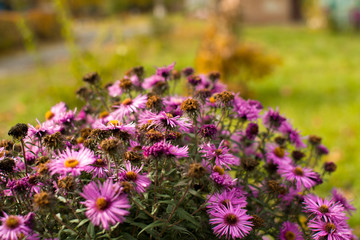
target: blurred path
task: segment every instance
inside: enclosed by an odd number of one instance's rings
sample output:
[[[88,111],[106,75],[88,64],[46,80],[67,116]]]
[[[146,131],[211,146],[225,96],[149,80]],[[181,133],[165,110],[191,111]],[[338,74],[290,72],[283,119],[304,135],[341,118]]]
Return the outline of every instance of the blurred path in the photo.
[[[41,62],[44,66],[51,64],[57,61],[61,61],[70,58],[70,53],[65,41],[52,43],[40,44],[37,49],[36,56],[32,53],[23,50],[8,54],[0,57],[0,79],[10,75],[16,74],[37,67],[36,57],[40,58]],[[92,45],[96,40],[96,39],[103,29],[96,24],[84,22],[74,22],[74,32],[76,40],[76,44],[80,51],[90,49]],[[150,25],[142,24],[135,26],[122,26],[121,35],[123,39],[131,38],[137,35],[147,35],[151,33]],[[105,26],[107,28],[106,37],[104,38],[104,42],[115,41],[116,30],[119,31],[119,21],[115,21]]]

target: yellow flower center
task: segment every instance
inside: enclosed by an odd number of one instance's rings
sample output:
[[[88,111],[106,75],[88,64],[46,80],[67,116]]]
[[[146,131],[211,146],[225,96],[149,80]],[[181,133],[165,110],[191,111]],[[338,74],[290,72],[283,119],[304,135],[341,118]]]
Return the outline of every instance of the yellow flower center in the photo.
[[[336,226],[332,223],[331,224],[330,222],[325,225],[325,230],[329,233],[330,233],[336,230]]]
[[[216,101],[215,97],[213,96],[209,98],[210,103],[215,103]]]
[[[104,111],[99,114],[99,118],[104,118],[108,116],[109,116],[109,112],[105,111]]]
[[[117,120],[112,120],[108,122],[107,125],[108,126],[112,126],[110,125],[115,126],[119,126],[122,124]]]
[[[166,113],[166,116],[169,118],[173,118],[173,115],[170,113]]]
[[[296,235],[292,232],[291,231],[287,231],[285,234],[285,239],[288,240],[295,240],[296,239]]]
[[[301,167],[296,167],[294,170],[294,174],[298,176],[303,176],[304,174],[304,173]]]
[[[137,179],[137,175],[134,171],[130,171],[126,173],[126,178],[131,181],[135,181]]]
[[[7,220],[6,219],[5,224],[8,228],[13,229],[14,229],[20,225],[20,222],[18,217],[16,216],[10,215],[12,216],[9,216]]]
[[[124,105],[130,105],[132,103],[132,99],[130,98],[125,99],[122,103]]]
[[[45,114],[45,118],[46,120],[50,120],[54,117],[54,113],[50,112],[52,111],[47,111]]]
[[[224,170],[223,168],[219,166],[215,166],[213,169],[214,172],[217,172],[221,175],[223,175],[225,171]]]
[[[277,157],[282,158],[285,156],[285,151],[284,149],[280,147],[276,147],[273,152]]]
[[[319,207],[319,211],[324,214],[329,212],[329,210],[328,206],[324,205],[323,205]]]
[[[100,210],[104,210],[108,207],[109,203],[108,202],[104,197],[99,197],[101,198],[97,198],[96,203],[97,208]]]
[[[71,159],[66,159],[64,165],[66,168],[75,168],[79,163],[80,162],[76,159],[73,159],[69,158]]]

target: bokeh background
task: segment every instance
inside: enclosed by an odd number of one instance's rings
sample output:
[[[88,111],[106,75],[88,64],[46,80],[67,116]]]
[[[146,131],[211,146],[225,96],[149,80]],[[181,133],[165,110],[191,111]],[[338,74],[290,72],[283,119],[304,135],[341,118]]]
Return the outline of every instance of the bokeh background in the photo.
[[[360,139],[360,53],[360,0],[142,0],[0,0],[0,137],[7,138],[7,131],[13,125],[19,122],[35,124],[37,118],[43,122],[45,112],[53,105],[63,100],[71,107],[82,106],[75,96],[75,91],[81,84],[81,77],[90,70],[99,72],[105,84],[121,78],[126,70],[134,66],[143,65],[148,74],[153,73],[156,66],[167,65],[175,61],[177,70],[192,65],[198,72],[221,71],[223,80],[235,91],[239,91],[244,98],[253,98],[261,101],[266,106],[279,107],[281,112],[306,135],[313,134],[321,136],[330,153],[324,160],[333,161],[338,165],[338,169],[319,190],[319,194],[324,196],[334,187],[341,188],[348,198],[353,199],[354,206],[360,209]],[[351,217],[350,224],[360,235],[360,212]]]

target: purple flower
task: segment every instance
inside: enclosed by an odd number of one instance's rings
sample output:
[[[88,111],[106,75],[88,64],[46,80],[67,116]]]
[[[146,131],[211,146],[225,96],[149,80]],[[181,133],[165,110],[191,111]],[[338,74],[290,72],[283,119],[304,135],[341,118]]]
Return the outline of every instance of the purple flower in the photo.
[[[331,200],[320,198],[319,196],[311,195],[307,195],[304,199],[304,208],[307,213],[309,213],[316,218],[320,220],[322,220],[326,222],[341,221],[345,219],[346,218],[345,216],[344,209],[341,203],[337,202],[335,202],[332,198]]]
[[[156,70],[156,74],[157,76],[161,76],[165,78],[168,78],[166,77],[170,76],[171,71],[174,69],[175,63],[174,61],[173,63],[167,66],[162,67],[158,67]]]
[[[188,157],[188,146],[181,147],[175,146],[170,143],[163,141],[155,143],[153,146],[144,146],[143,149],[145,158],[146,157],[152,156],[157,157],[159,157],[163,155],[171,157],[181,158],[184,157]]]
[[[325,155],[329,154],[329,151],[324,145],[320,144],[316,146],[316,150],[317,154],[321,156],[321,155]]]
[[[49,135],[50,135],[61,130],[61,127],[55,124],[52,120],[46,121],[45,122],[41,124],[37,118],[38,125],[35,127],[30,124],[27,125],[29,125],[28,132],[28,136],[30,137],[37,136],[42,137],[48,134]]]
[[[215,208],[222,205],[224,206],[228,206],[230,204],[235,207],[239,205],[242,209],[243,208],[247,205],[245,194],[247,194],[242,190],[238,188],[234,188],[230,190],[224,190],[211,196],[208,201],[209,205],[206,207],[210,209]]]
[[[94,128],[105,130],[115,130],[123,132],[125,132],[131,135],[135,134],[135,129],[136,125],[135,123],[125,124],[126,125],[122,124],[119,120],[113,119],[115,120],[109,120],[106,125],[99,122],[98,122],[92,126],[94,126]]]
[[[165,129],[172,129],[177,128],[182,132],[189,132],[189,131],[192,126],[191,122],[190,124],[190,119],[186,117],[174,116],[172,114],[162,111],[157,114],[153,113],[149,111],[145,111],[140,117],[139,123],[141,124],[145,124],[150,122],[150,126],[154,125]]]
[[[259,113],[261,112],[262,108],[259,108],[259,106],[256,101],[254,103],[254,100],[247,100],[247,101],[241,98],[236,96],[235,99],[235,107],[234,109],[237,114],[239,117],[240,118],[245,121],[254,121],[258,119],[259,117]]]
[[[77,151],[67,148],[65,151],[60,153],[55,160],[52,160],[49,164],[49,169],[52,175],[56,174],[57,173],[63,175],[70,173],[74,176],[76,176],[80,175],[81,171],[82,171],[86,170],[87,166],[91,164],[95,161],[95,157],[93,153],[88,149],[86,148],[82,148],[78,151]]]
[[[246,129],[246,135],[247,139],[252,140],[254,140],[258,134],[259,130],[259,128],[257,124],[255,123],[249,123]]]
[[[143,86],[144,89],[150,89],[160,83],[165,83],[165,78],[161,76],[155,75],[149,77],[144,79]]]
[[[202,137],[207,138],[213,138],[217,132],[217,130],[215,126],[216,125],[210,124],[208,125],[203,125],[199,131],[199,133],[200,133]]]
[[[236,182],[237,179],[233,179],[221,166],[214,166],[212,169],[212,174],[211,172],[210,178],[217,184],[226,188],[235,186]],[[202,165],[206,166],[210,166],[205,163]]]
[[[121,118],[130,114],[131,113],[136,112],[140,109],[141,109],[145,108],[147,100],[147,96],[145,95],[139,95],[134,99],[128,98],[123,101],[120,105],[116,105],[113,107],[117,109],[113,112],[113,114],[116,119]]]
[[[324,239],[331,240],[351,240],[352,236],[351,230],[345,221],[333,222],[324,222],[318,219],[314,219],[309,222],[308,227],[314,232],[313,236],[312,236],[314,240],[320,240]]]
[[[288,221],[284,222],[280,230],[280,240],[290,240],[288,239],[295,240],[302,240],[304,239],[297,224],[296,224]]]
[[[1,239],[8,240],[14,240],[21,239],[25,236],[27,236],[30,232],[31,234],[31,229],[25,224],[25,220],[23,216],[15,215],[8,215],[4,212],[3,211],[4,217],[0,218],[2,223],[0,227],[0,235]]]
[[[289,165],[292,161],[290,157],[289,158],[289,153],[283,148],[275,144],[267,144],[266,147],[266,159],[268,163],[273,163],[279,165]]]
[[[189,76],[193,74],[194,73],[194,69],[191,67],[187,67],[183,69],[182,72],[185,76]]]
[[[265,113],[263,117],[263,123],[266,128],[277,130],[286,120],[286,118],[279,114],[279,111],[277,107],[275,111],[271,108],[268,108],[270,109],[266,112]]]
[[[317,179],[317,174],[310,169],[308,168],[303,168],[300,166],[295,166],[288,164],[281,164],[283,165],[279,165],[279,167],[278,171],[281,176],[282,177],[291,182],[295,184],[296,184],[297,190],[301,190],[302,187],[309,189],[317,184],[317,182],[313,179]]]
[[[301,148],[306,147],[306,146],[302,140],[301,138],[300,131],[296,131],[298,130],[292,128],[291,124],[285,121],[279,128],[278,130],[282,133],[288,136],[289,139],[292,144],[296,144],[294,145],[298,148]]]
[[[223,236],[228,239],[242,238],[249,234],[252,229],[253,224],[249,221],[252,217],[246,214],[246,210],[241,208],[240,206],[233,206],[230,204],[226,207],[221,205],[213,209],[209,212],[210,216],[210,224],[215,225],[213,228],[214,233],[218,236]]]
[[[86,167],[86,171],[93,174],[93,178],[97,177],[100,178],[104,178],[104,179],[110,176],[112,172],[110,173],[109,174],[108,164],[108,160],[107,160],[100,158],[96,158],[93,163],[89,165]],[[114,167],[114,164],[111,164],[112,167]]]
[[[85,215],[90,219],[93,224],[97,226],[101,224],[105,229],[109,230],[109,225],[113,225],[119,222],[121,223],[125,220],[125,216],[129,214],[129,211],[125,210],[131,207],[125,194],[122,194],[120,185],[116,183],[114,184],[111,179],[107,179],[101,186],[101,183],[96,184],[95,182],[91,182],[83,188],[83,192],[79,194],[87,200],[81,203],[85,205],[87,208]]]
[[[224,144],[224,140],[220,143],[218,149],[215,145],[208,143],[209,144],[204,144],[201,146],[202,150],[198,151],[205,154],[201,157],[205,157],[208,161],[214,161],[215,165],[224,166],[230,169],[230,165],[238,165],[239,163],[239,159],[229,153],[229,148],[223,145]]]
[[[356,208],[352,205],[349,202],[343,195],[334,188],[332,191],[333,198],[332,198],[334,201],[335,202],[341,203],[346,211],[351,215],[352,210],[353,211],[356,211]]]
[[[135,189],[138,193],[142,193],[145,192],[146,188],[151,184],[151,180],[148,178],[146,173],[144,174],[140,174],[140,170],[141,171],[143,166],[142,165],[139,169],[137,166],[131,166],[131,163],[127,161],[126,163],[125,161],[125,169],[122,169],[120,173],[119,172],[120,181],[133,182],[135,185]]]

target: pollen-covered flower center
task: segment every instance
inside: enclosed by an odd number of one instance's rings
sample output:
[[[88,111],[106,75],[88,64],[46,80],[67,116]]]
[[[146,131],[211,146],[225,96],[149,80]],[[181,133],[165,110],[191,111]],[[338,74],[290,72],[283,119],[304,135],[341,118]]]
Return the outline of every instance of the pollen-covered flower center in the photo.
[[[327,223],[325,226],[325,230],[329,233],[330,233],[336,230],[336,226],[332,223]]]
[[[45,118],[46,120],[50,120],[55,116],[53,112],[49,111],[48,110],[45,114]]]
[[[166,116],[169,118],[173,118],[173,115],[170,113],[166,113]]]
[[[122,124],[117,120],[112,120],[108,122],[107,125],[108,126],[119,126]]]
[[[282,158],[285,156],[285,151],[284,149],[280,147],[276,147],[273,152],[277,157]]]
[[[96,160],[94,165],[100,167],[101,166],[105,166],[106,165],[104,160],[102,159],[98,159]]]
[[[285,234],[285,239],[288,240],[295,240],[296,238],[295,232],[294,234],[292,231],[287,231]]]
[[[319,211],[324,214],[329,212],[329,210],[328,206],[324,205],[323,205],[319,207]]]
[[[122,104],[126,106],[126,105],[130,105],[132,103],[132,99],[130,98],[125,99],[122,103]]]
[[[223,168],[219,166],[215,166],[213,169],[214,172],[217,172],[221,175],[223,175],[225,171],[224,170]]]
[[[238,221],[238,220],[237,216],[231,213],[225,216],[225,222],[230,225],[233,225],[237,223]]]
[[[66,159],[64,165],[66,168],[75,168],[79,163],[80,162],[76,159],[68,158],[70,159]]]
[[[15,216],[12,215],[8,217],[5,223],[5,224],[8,228],[13,229],[17,228],[20,224],[19,218]]]
[[[296,167],[293,172],[294,172],[295,175],[299,176],[303,176],[304,174],[304,173],[301,167]]]
[[[218,149],[216,150],[215,151],[215,155],[218,156],[222,154],[223,153],[222,149]]]
[[[126,173],[126,178],[131,181],[135,181],[137,179],[137,175],[134,171],[130,171]]]
[[[109,116],[109,112],[105,111],[104,111],[99,114],[99,118],[104,118],[108,116]]]
[[[100,210],[104,210],[109,206],[109,202],[103,197],[99,197],[101,198],[97,198],[96,203],[97,208]]]

